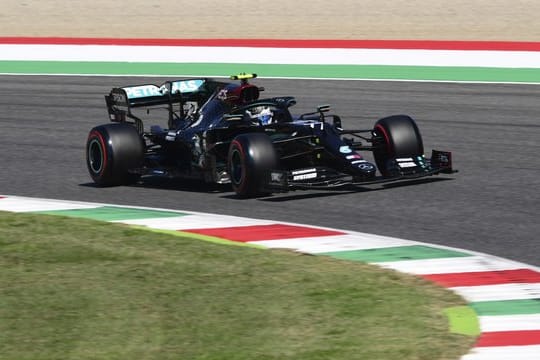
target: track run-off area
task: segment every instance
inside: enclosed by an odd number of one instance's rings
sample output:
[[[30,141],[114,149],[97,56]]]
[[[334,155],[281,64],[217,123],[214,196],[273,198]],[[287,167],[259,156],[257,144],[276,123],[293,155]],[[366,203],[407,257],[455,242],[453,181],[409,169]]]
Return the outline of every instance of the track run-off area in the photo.
[[[22,38],[0,37],[0,74],[121,75],[186,76],[222,76],[243,71],[248,68],[269,78],[357,79],[384,80],[484,82],[519,83],[540,83],[540,44],[531,42],[398,41],[386,40],[327,40],[187,39],[183,40],[165,39],[40,38]]]
[[[161,208],[263,219],[274,222],[291,222],[417,241],[494,255],[516,261],[500,262],[484,255],[470,264],[462,260],[470,256],[435,256],[422,252],[393,254],[403,267],[409,260],[409,269],[419,269],[413,261],[450,262],[455,271],[427,272],[448,287],[466,287],[461,294],[471,302],[484,302],[491,317],[499,317],[493,327],[481,322],[482,331],[494,333],[477,344],[479,350],[463,357],[468,360],[506,358],[510,352],[514,358],[533,359],[540,346],[540,281],[538,277],[540,225],[538,221],[540,173],[538,155],[540,78],[536,65],[539,52],[534,43],[474,43],[440,42],[427,49],[418,42],[393,42],[393,48],[385,48],[383,42],[362,42],[329,50],[316,45],[254,42],[231,44],[220,42],[203,46],[183,43],[123,43],[113,39],[106,45],[97,40],[51,38],[42,45],[29,38],[18,41],[2,38],[0,66],[0,102],[3,108],[0,144],[3,155],[0,194]],[[225,76],[244,71],[259,73],[256,83],[266,87],[268,96],[293,95],[298,99],[297,112],[311,111],[318,104],[330,103],[343,120],[345,128],[370,128],[378,118],[404,112],[417,120],[426,147],[453,151],[458,174],[396,185],[367,187],[352,191],[303,191],[250,200],[237,200],[228,187],[154,180],[136,186],[101,189],[90,184],[84,161],[84,144],[89,128],[108,121],[103,96],[114,86],[142,83],[159,83],[173,77],[192,76]],[[170,57],[160,57],[172,48],[179,52]],[[199,56],[178,62],[193,52]],[[231,56],[221,60],[217,55],[224,53]]]

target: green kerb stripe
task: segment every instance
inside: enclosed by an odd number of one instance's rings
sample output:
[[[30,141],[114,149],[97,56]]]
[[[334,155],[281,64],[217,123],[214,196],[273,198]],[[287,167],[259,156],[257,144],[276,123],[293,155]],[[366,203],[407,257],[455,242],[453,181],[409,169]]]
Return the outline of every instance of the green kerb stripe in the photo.
[[[60,210],[52,211],[34,212],[36,213],[65,216],[98,220],[105,221],[115,221],[140,219],[159,218],[185,216],[187,214],[179,212],[152,210],[129,208],[108,206],[86,209]]]
[[[126,62],[80,62],[58,61],[0,61],[0,73],[9,74],[58,74],[91,75],[101,74],[106,75],[145,75],[168,76],[227,76],[232,73],[245,72],[256,72],[265,77],[316,78],[322,79],[335,78],[397,80],[456,81],[483,82],[509,82],[540,83],[540,68],[503,68],[469,67],[406,66],[356,65],[337,65],[239,64],[213,63],[148,63]]]
[[[340,259],[367,262],[388,262],[393,261],[416,260],[441,258],[462,257],[471,256],[468,254],[456,251],[443,249],[421,245],[412,245],[414,246],[409,246],[382,248],[371,249],[322,253],[326,255]]]
[[[512,315],[524,314],[540,314],[540,298],[536,299],[515,300],[499,301],[474,302],[469,304],[480,316]]]

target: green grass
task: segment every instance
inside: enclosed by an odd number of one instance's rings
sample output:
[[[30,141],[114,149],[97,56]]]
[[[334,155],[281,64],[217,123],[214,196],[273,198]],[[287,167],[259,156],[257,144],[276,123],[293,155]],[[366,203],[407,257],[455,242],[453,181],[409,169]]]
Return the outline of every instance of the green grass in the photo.
[[[416,278],[359,263],[282,251],[228,246],[108,223],[46,215],[16,214],[0,212],[0,359],[286,359],[457,359],[471,347],[475,338],[449,333],[444,308],[463,304],[461,299],[449,292]]]

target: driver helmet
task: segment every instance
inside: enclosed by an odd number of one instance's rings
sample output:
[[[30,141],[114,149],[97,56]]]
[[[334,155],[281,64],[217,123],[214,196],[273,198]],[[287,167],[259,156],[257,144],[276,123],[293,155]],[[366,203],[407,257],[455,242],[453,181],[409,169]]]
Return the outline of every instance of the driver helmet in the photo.
[[[273,115],[274,115],[271,109],[267,106],[262,106],[253,109],[246,111],[249,116],[251,119],[255,119],[262,125],[266,125],[271,124],[273,119]]]
[[[270,109],[269,107],[264,107],[258,115],[258,118],[261,123],[261,124],[265,125],[270,124],[272,123],[273,113]]]

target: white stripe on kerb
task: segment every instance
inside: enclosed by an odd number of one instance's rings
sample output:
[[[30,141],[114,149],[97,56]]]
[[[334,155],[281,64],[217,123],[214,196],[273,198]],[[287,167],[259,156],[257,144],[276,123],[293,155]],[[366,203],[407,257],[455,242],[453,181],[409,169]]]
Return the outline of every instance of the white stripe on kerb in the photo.
[[[45,201],[36,199],[26,198],[9,197],[7,198],[0,199],[0,211],[21,212],[48,211],[82,209],[98,208],[100,205],[77,203],[51,200]]]
[[[479,321],[482,332],[514,331],[525,330],[540,330],[540,314],[530,314],[526,315],[509,315],[487,316],[480,316]],[[540,358],[540,352],[539,355],[539,360]]]
[[[440,274],[492,271],[509,270],[523,268],[523,264],[500,258],[487,256],[472,256],[468,257],[446,258],[437,259],[411,260],[375,263],[382,267],[417,275]]]
[[[275,248],[292,249],[300,252],[313,254],[331,252],[362,250],[414,245],[419,243],[411,241],[374,235],[358,233],[350,233],[345,235],[341,235],[314,237],[298,238],[294,239],[272,240],[251,242],[270,248]]]
[[[340,65],[449,66],[472,67],[520,68],[540,68],[540,52],[526,51],[485,51],[469,50],[363,49],[333,49],[218,47],[160,46],[98,45],[42,45],[0,44],[0,60],[19,61],[88,61],[133,62],[203,63],[274,64],[325,65],[331,64]]]
[[[207,215],[192,215],[176,217],[157,218],[147,219],[125,220],[115,221],[118,222],[134,225],[145,226],[156,229],[167,230],[203,229],[208,228],[233,227],[242,226],[265,225],[275,224],[277,222],[266,220],[260,220],[229,216],[213,215],[209,214]]]
[[[540,345],[533,345],[531,346],[515,346],[493,347],[481,347],[473,348],[470,353],[461,357],[461,360],[540,360]]]
[[[518,284],[512,283],[514,284],[491,285],[460,287],[451,287],[449,289],[454,291],[463,297],[469,302],[513,300],[524,299],[533,299],[540,298],[540,283],[528,283]]]

